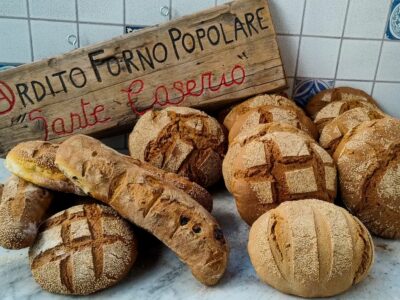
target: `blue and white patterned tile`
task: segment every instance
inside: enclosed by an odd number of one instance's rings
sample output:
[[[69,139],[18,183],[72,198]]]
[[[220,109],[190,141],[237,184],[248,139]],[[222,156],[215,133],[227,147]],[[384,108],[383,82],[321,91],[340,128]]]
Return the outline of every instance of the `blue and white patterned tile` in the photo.
[[[301,106],[305,106],[313,96],[322,91],[329,88],[333,87],[334,83],[334,80],[311,79],[295,79],[295,87],[293,93],[293,98],[297,104]]]
[[[148,26],[132,25],[128,25],[126,26],[125,27],[125,33],[128,33],[135,32],[142,29],[147,27]]]
[[[386,32],[386,36],[388,39],[395,40],[400,40],[400,0],[393,0],[391,7],[390,15],[388,21]]]
[[[0,64],[0,72],[3,71],[17,67],[20,64]]]

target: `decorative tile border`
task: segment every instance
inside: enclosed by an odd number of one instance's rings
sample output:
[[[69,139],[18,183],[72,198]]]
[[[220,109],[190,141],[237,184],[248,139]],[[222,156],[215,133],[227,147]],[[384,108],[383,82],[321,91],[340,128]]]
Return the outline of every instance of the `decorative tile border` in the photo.
[[[395,40],[400,40],[400,0],[393,0],[393,3],[392,3],[386,31],[386,36],[388,39]]]
[[[295,79],[295,87],[293,93],[293,99],[301,106],[305,106],[311,98],[320,92],[326,89],[330,88],[334,86],[334,80],[309,79]]]
[[[129,33],[137,31],[142,29],[146,27],[147,26],[131,25],[126,25],[125,28],[125,33]]]
[[[0,64],[0,72],[3,71],[17,67],[17,66],[21,64]]]

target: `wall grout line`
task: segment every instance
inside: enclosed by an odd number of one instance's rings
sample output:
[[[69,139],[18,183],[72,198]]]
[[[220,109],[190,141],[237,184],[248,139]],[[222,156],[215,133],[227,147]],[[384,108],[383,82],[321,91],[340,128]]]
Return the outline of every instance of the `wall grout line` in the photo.
[[[26,0],[27,9],[27,13],[28,19],[27,17],[28,22],[29,40],[30,46],[30,50],[31,62],[35,61],[34,60],[33,44],[32,29],[30,15],[30,11],[29,0]]]
[[[123,0],[123,34],[127,33],[126,32],[126,0]]]
[[[172,20],[172,0],[169,0],[169,20]]]
[[[77,45],[79,49],[80,47],[80,32],[79,19],[78,4],[78,0],[75,0],[75,6],[76,20],[77,36]]]

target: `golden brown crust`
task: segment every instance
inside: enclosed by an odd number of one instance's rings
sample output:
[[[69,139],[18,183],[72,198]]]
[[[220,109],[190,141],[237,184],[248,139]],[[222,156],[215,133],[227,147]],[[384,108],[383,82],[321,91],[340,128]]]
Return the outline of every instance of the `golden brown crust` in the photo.
[[[188,178],[204,187],[210,186],[218,181],[221,176],[221,169],[222,159],[226,149],[226,144],[224,132],[220,124],[215,119],[201,111],[195,109],[184,107],[168,107],[160,111],[149,111],[140,118],[129,137],[129,150],[131,156],[142,161],[148,162],[161,169],[179,174]]]
[[[381,119],[365,122],[349,131],[343,138],[333,155],[338,167],[341,196],[348,209],[363,222],[372,233],[385,238],[400,238],[400,121],[392,118],[385,118]]]
[[[202,283],[208,285],[215,285],[223,275],[227,265],[228,253],[228,248],[221,230],[214,218],[200,205],[187,194],[171,185],[159,179],[139,166],[127,163],[123,156],[110,155],[110,149],[94,139],[83,135],[77,135],[68,139],[61,144],[56,156],[56,164],[68,177],[73,179],[83,190],[95,198],[108,204],[124,217],[139,226],[152,233],[174,251],[191,269],[194,276]]]
[[[40,227],[40,232],[36,241],[29,251],[30,265],[33,277],[42,288],[52,293],[82,295],[87,295],[116,284],[128,273],[137,257],[137,246],[135,237],[130,225],[124,220],[112,208],[96,204],[74,206],[61,212],[46,220]]]
[[[328,153],[317,144],[312,138],[302,131],[285,123],[269,123],[244,131],[238,135],[229,148],[223,164],[223,171],[226,187],[234,196],[238,210],[241,216],[248,224],[252,224],[259,216],[283,202],[301,199],[310,197],[332,202],[336,195],[336,170],[333,160]]]
[[[43,219],[52,200],[53,196],[49,191],[34,185],[13,175],[6,182],[0,204],[0,246],[9,249],[20,249],[28,247],[32,245],[36,237],[39,224]]]
[[[251,261],[258,275],[264,282],[285,293],[305,297],[326,297],[340,294],[361,281],[366,277],[373,263],[374,257],[374,247],[372,239],[367,230],[358,220],[342,208],[329,203],[313,199],[287,202],[261,216],[253,225],[249,235],[248,250]]]

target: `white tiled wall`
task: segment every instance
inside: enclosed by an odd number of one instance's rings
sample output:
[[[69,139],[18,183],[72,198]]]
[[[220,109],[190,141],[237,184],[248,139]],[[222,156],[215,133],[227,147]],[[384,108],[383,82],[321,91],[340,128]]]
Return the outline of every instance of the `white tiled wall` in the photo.
[[[278,36],[279,43],[289,85],[287,92],[290,96],[296,97],[299,90],[303,90],[307,84],[315,86],[340,86],[347,85],[362,89],[373,95],[384,108],[393,115],[400,117],[400,40],[389,40],[386,35],[388,20],[393,6],[400,5],[400,0],[268,0]],[[143,26],[156,24],[229,1],[222,0],[30,0],[0,0],[0,65],[25,63],[45,57],[63,53],[76,47],[83,46],[100,41],[122,34],[126,25]],[[126,148],[126,142],[122,135],[105,141],[117,148]],[[67,35],[73,35],[72,40],[76,37],[76,46],[67,42]]]

